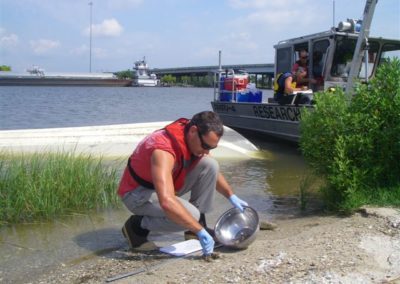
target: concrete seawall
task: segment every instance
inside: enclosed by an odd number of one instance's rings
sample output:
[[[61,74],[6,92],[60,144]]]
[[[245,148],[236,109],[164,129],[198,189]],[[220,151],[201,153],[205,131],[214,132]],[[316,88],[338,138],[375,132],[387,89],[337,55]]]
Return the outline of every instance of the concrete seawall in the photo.
[[[0,151],[8,151],[20,153],[47,152],[73,151],[76,153],[84,153],[108,157],[126,157],[131,154],[139,141],[152,132],[163,127],[170,122],[159,122],[95,126],[58,128],[36,129],[12,130],[6,130],[0,131]],[[218,148],[212,151],[212,155],[216,157],[233,158],[249,158],[257,156],[258,149],[249,141],[232,129],[225,127],[225,133],[219,144]]]

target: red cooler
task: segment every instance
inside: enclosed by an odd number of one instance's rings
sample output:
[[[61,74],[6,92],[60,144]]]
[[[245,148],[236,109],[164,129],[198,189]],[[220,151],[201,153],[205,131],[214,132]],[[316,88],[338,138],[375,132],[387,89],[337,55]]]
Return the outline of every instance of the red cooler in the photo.
[[[234,75],[233,77],[229,77],[225,78],[224,85],[225,90],[232,91],[234,91],[246,89],[246,87],[248,83],[248,75]]]

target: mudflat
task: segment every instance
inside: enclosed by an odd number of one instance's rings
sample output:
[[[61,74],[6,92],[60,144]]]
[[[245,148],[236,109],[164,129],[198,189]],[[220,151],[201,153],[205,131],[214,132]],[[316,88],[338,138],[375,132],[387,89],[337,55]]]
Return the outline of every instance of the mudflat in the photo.
[[[344,217],[321,214],[314,214],[306,216],[296,216],[286,219],[274,221],[278,227],[259,231],[256,240],[245,250],[216,249],[217,257],[205,259],[199,253],[182,258],[171,257],[151,247],[151,243],[136,251],[129,251],[127,246],[100,253],[73,263],[65,263],[41,275],[32,275],[28,282],[33,283],[203,283],[400,283],[400,210],[391,208],[363,208],[354,214]]]

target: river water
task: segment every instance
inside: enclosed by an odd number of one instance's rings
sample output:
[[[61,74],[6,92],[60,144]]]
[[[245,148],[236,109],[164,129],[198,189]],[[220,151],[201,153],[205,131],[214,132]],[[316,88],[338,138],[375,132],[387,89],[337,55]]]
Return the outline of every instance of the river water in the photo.
[[[198,111],[211,110],[210,101],[213,97],[212,89],[206,88],[152,88],[90,87],[0,87],[0,129],[11,129],[65,127],[99,125],[163,121],[176,119],[178,117],[189,117]]]
[[[84,126],[163,121],[174,120],[179,117],[190,117],[201,110],[211,110],[210,102],[213,98],[213,90],[209,88],[120,88],[98,87],[0,87],[0,130]],[[25,283],[32,273],[37,274],[60,265],[71,265],[111,250],[126,248],[126,243],[119,230],[130,213],[125,209],[120,209],[61,217],[51,222],[5,226],[0,229],[0,283]],[[264,159],[237,160],[228,158],[219,159],[221,170],[238,195],[258,211],[262,219],[288,218],[299,212],[299,186],[307,174],[307,168],[296,145],[270,140],[264,137],[246,136],[261,149]],[[208,216],[209,224],[213,225],[219,216],[230,207],[230,203],[218,195],[214,212]],[[167,237],[155,234],[150,238],[159,245],[183,240],[182,234],[173,234]]]

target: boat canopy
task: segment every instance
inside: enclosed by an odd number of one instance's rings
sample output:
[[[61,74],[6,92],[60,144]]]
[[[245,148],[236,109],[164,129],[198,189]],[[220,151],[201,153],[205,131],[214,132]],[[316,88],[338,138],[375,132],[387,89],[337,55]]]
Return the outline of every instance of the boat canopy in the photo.
[[[300,58],[300,51],[305,50],[309,54],[307,65],[309,78],[316,79],[317,83],[310,86],[314,92],[338,85],[345,87],[349,74],[352,61],[358,38],[358,32],[362,21],[348,20],[344,22],[340,22],[337,28],[332,28],[331,30],[287,40],[281,41],[273,47],[276,49],[275,64],[275,75],[284,72],[290,72],[293,65]],[[394,57],[400,57],[400,41],[395,39],[389,39],[383,38],[371,37],[362,45],[363,57],[361,66],[357,73],[359,81],[366,81],[374,75],[378,66],[383,63]]]

